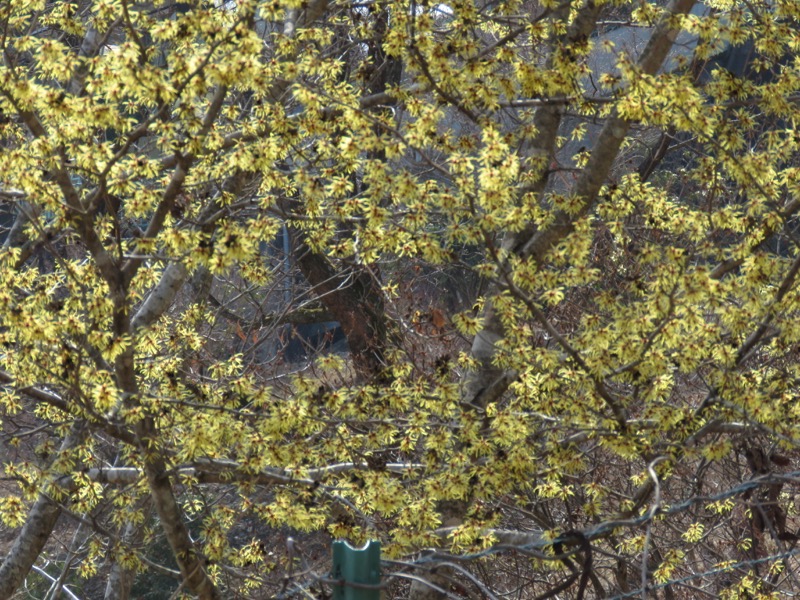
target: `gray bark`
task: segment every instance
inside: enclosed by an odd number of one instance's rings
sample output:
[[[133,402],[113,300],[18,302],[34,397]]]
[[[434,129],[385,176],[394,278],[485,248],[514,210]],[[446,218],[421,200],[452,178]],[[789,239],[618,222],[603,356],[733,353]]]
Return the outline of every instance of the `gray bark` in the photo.
[[[125,567],[118,561],[114,560],[110,572],[105,591],[104,600],[129,600],[136,573]],[[144,535],[144,528],[130,520],[123,526],[119,542],[125,546],[130,546],[141,542]],[[149,514],[152,508],[149,498],[145,498],[139,502],[139,507]],[[131,484],[139,480],[139,473],[132,479]]]
[[[44,495],[40,495],[28,515],[25,525],[15,540],[13,545],[0,569],[0,600],[5,600],[11,597],[27,576],[33,565],[41,553],[61,513],[60,507]]]
[[[529,227],[518,233],[508,234],[503,241],[503,248],[520,257],[542,261],[547,252],[574,230],[574,224],[594,207],[599,191],[608,178],[619,150],[629,130],[630,123],[615,113],[610,116],[601,131],[587,165],[571,190],[572,194],[583,199],[583,206],[577,215],[558,214],[552,226],[538,232]],[[497,342],[504,338],[505,332],[491,302],[487,302],[483,317],[483,327],[473,340],[472,353],[481,366],[465,383],[463,398],[466,403],[480,407],[501,397],[516,377],[515,373],[496,367]],[[689,13],[696,0],[673,0],[664,16],[656,27],[638,62],[638,67],[642,73],[653,75],[660,69],[679,31],[672,27],[672,15]],[[545,105],[538,109],[534,119],[538,133],[533,145],[533,152],[551,159],[555,154],[556,138],[561,120],[561,108],[555,104]],[[599,7],[589,0],[585,7],[568,31],[562,43],[568,44],[587,37],[593,29],[599,14]],[[440,575],[428,574],[412,582],[410,593],[411,600],[442,600],[445,596],[441,590],[445,581]],[[466,510],[466,503],[449,503],[442,513],[442,521],[447,524],[456,523],[463,514],[459,515],[459,504]],[[549,184],[546,171],[526,191],[541,195]],[[611,407],[617,417],[624,416],[619,406],[613,403]]]
[[[28,239],[24,232],[24,228],[30,221],[32,216],[38,216],[40,209],[26,201],[20,200],[17,207],[17,215],[4,243],[4,247],[9,248],[21,247]]]
[[[135,578],[135,572],[126,568],[116,560],[112,566],[107,583],[104,598],[104,600],[128,600]],[[122,544],[130,544],[141,531],[141,528],[130,522],[125,525],[121,538]]]
[[[61,506],[45,494],[40,494],[30,511],[22,529],[14,541],[11,549],[0,567],[0,600],[8,600],[24,581],[36,561],[42,552],[50,536],[61,513]],[[58,456],[69,452],[81,443],[86,433],[85,423],[80,421],[75,423],[61,445]]]
[[[171,481],[162,457],[150,454],[145,459],[144,469],[150,492],[161,525],[180,570],[182,578],[189,590],[198,596],[199,600],[218,600],[222,597],[209,577],[204,567],[204,561],[195,549],[188,530],[184,524],[181,510],[173,493]],[[155,432],[149,419],[145,419],[137,428],[145,448],[151,445],[156,446]]]
[[[495,365],[497,353],[497,343],[505,337],[504,327],[492,303],[488,301],[484,310],[482,330],[474,337],[471,352],[481,367],[465,381],[463,396],[464,402],[477,408],[483,407],[501,397],[518,375]],[[548,158],[554,156],[558,132],[562,117],[562,107],[556,103],[540,107],[534,116],[534,123],[537,134],[532,143],[532,154]],[[411,582],[409,595],[411,600],[444,600],[451,571],[446,568],[437,573],[425,573]],[[588,36],[594,27],[600,8],[592,0],[588,0],[584,9],[565,35],[551,41],[552,46],[571,44]],[[460,523],[467,508],[467,501],[452,501],[440,503],[442,522],[448,526]],[[513,251],[533,232],[529,227],[518,233],[509,233],[503,238],[502,246],[505,251]],[[547,187],[549,178],[547,171],[543,171],[538,178],[527,191],[541,196]],[[566,4],[559,8],[560,17],[565,18],[568,8]]]
[[[583,198],[583,206],[577,215],[559,214],[551,227],[535,232],[528,230],[506,236],[502,246],[522,257],[541,262],[547,252],[573,231],[575,222],[587,214],[593,207],[602,186],[608,178],[621,145],[630,127],[630,123],[615,113],[606,122],[600,133],[588,163],[573,187],[572,195]],[[491,304],[487,303],[482,331],[477,334],[473,342],[472,352],[482,367],[468,382],[465,392],[465,400],[480,406],[501,397],[516,375],[503,371],[494,366],[496,343],[504,337],[504,332]],[[641,72],[652,75],[659,71],[679,31],[671,27],[671,18],[665,17],[656,27],[638,62]],[[552,158],[554,152],[555,140],[560,122],[559,107],[545,105],[536,112],[535,120],[539,133],[534,147],[536,152]],[[590,1],[586,10],[573,26],[568,38],[574,40],[589,35],[599,12]],[[674,0],[667,10],[669,16],[688,13],[697,0]],[[547,179],[543,176],[528,190],[541,195],[547,185]]]
[[[299,478],[292,469],[261,470],[258,474],[244,468],[238,462],[227,460],[202,458],[191,463],[173,468],[172,471],[176,476],[196,479],[201,483],[230,483],[245,481],[263,485],[284,485],[316,487],[326,477],[333,474],[370,469],[368,463],[339,463],[306,470],[307,478]],[[143,470],[134,467],[89,468],[84,474],[90,480],[98,483],[123,486],[136,484],[143,475]],[[388,463],[383,467],[387,471],[401,476],[416,470],[424,469],[424,465],[415,463]],[[59,480],[59,485],[67,490],[75,486],[69,475]]]
[[[161,317],[172,304],[177,294],[184,284],[188,275],[188,271],[181,261],[170,264],[163,273],[160,281],[150,293],[131,321],[131,328],[134,332],[153,324],[157,319]]]
[[[573,215],[559,214],[554,224],[530,237],[522,248],[520,254],[540,262],[545,254],[574,230],[574,224],[592,209],[602,186],[607,180],[622,144],[632,123],[618,115],[615,111],[602,128],[588,162],[573,187],[572,194],[583,199],[583,205],[579,212]],[[658,72],[665,60],[679,31],[671,27],[671,18],[663,18],[656,27],[638,62],[638,68],[644,74],[653,75]],[[674,0],[667,9],[669,16],[688,13],[697,0]]]
[[[478,360],[481,367],[468,381],[465,390],[465,400],[477,406],[484,406],[502,396],[517,375],[495,367],[494,362],[497,352],[496,345],[505,335],[504,328],[497,315],[492,304],[488,301],[483,317],[483,329],[475,336],[472,346],[472,355]],[[563,107],[557,103],[539,107],[534,117],[534,124],[537,134],[532,143],[532,153],[537,156],[547,157],[547,164],[555,154],[557,137],[562,118]],[[564,36],[553,41],[553,46],[568,45],[585,38],[592,32],[601,8],[592,0],[588,0],[583,10]],[[520,232],[506,234],[502,244],[503,249],[512,252],[517,251],[533,233],[529,227]],[[548,186],[549,176],[545,170],[536,181],[524,191],[541,196]],[[565,5],[560,8],[561,17],[565,17],[569,6]],[[548,59],[548,66],[552,65],[552,59]]]

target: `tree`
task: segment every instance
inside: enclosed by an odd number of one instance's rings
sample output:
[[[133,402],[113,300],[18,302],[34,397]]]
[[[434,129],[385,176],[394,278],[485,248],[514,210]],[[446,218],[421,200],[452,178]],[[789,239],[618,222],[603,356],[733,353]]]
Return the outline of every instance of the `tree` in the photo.
[[[48,598],[85,586],[85,594],[127,599],[147,574],[174,578],[170,593],[210,599],[325,594],[325,564],[310,564],[309,546],[331,538],[382,539],[394,596],[628,597],[663,591],[666,597],[773,597],[798,590],[792,562],[798,527],[794,499],[798,435],[798,271],[800,11],[795,0],[646,3],[577,1],[228,1],[12,0],[0,6],[3,58],[0,68],[0,187],[8,226],[0,261],[0,398],[6,459],[0,518],[16,532],[0,569],[0,599],[37,578]],[[287,363],[282,349],[299,323],[338,322],[349,354],[319,353],[303,364]]]

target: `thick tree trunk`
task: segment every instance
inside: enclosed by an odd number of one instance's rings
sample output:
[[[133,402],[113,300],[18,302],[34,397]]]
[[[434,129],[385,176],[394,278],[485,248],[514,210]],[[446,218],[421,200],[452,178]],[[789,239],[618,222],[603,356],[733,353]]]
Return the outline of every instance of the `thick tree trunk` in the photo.
[[[151,417],[147,417],[137,424],[135,430],[143,456],[144,471],[151,497],[162,527],[179,568],[186,587],[202,600],[216,600],[222,598],[204,568],[202,558],[195,549],[188,531],[183,521],[182,512],[174,495],[170,478],[160,449],[157,430]],[[118,331],[120,335],[129,334],[149,325],[159,318],[172,303],[178,291],[186,281],[187,271],[179,262],[167,268],[160,282],[128,325],[127,330]],[[138,390],[133,369],[134,361],[133,351],[129,350],[118,357],[115,366],[119,386],[128,398],[137,398]],[[125,577],[125,573],[119,572],[120,577]]]
[[[187,588],[202,600],[219,600],[221,596],[205,570],[203,561],[196,551],[182,517],[182,512],[173,494],[172,485],[163,460],[156,452],[157,442],[150,419],[145,419],[136,427],[144,448],[153,448],[153,450],[145,450],[144,470],[155,509],[159,517],[160,525],[166,536]]]
[[[61,513],[60,505],[44,494],[40,494],[29,513],[24,525],[0,568],[0,600],[10,599],[24,581],[36,561],[42,552],[52,532]],[[62,443],[58,455],[61,456],[78,446],[86,434],[85,422],[79,421],[74,424]]]
[[[5,600],[11,597],[25,579],[34,563],[41,553],[61,513],[60,507],[44,495],[40,495],[29,513],[28,517],[22,530],[15,540],[11,550],[0,568],[0,600]]]
[[[385,354],[388,332],[382,292],[377,274],[367,266],[354,265],[344,270],[335,268],[326,256],[314,253],[302,239],[302,232],[292,227],[291,232],[295,259],[303,275],[334,319],[338,321],[347,339],[356,371],[362,380],[380,379],[385,376]],[[364,83],[366,91],[371,95],[385,93],[390,87],[400,83],[402,68],[401,61],[386,54],[383,44],[388,25],[388,13],[384,6],[381,14],[376,16],[372,39],[367,42],[368,59]],[[385,152],[379,149],[371,153],[372,158],[385,160]]]
[[[356,371],[362,379],[367,380],[382,376],[385,366],[385,350],[387,339],[387,328],[382,291],[375,275],[368,267],[356,265],[349,270],[337,270],[325,256],[315,253],[300,239],[301,233],[293,228],[293,246],[297,264],[304,276],[328,311],[339,323],[347,339]]]
[[[203,600],[216,600],[221,597],[204,568],[202,559],[195,549],[188,531],[183,521],[182,512],[173,492],[172,485],[160,448],[157,429],[149,416],[136,425],[135,434],[143,456],[144,470],[154,507],[159,517],[160,524],[169,543],[187,589]],[[134,335],[140,330],[153,324],[167,311],[188,279],[188,269],[180,262],[167,266],[159,282],[133,317],[119,319],[116,335]],[[128,399],[134,403],[139,394],[135,375],[133,350],[128,350],[115,359],[115,370],[119,387]],[[132,574],[120,567],[111,573],[121,587],[117,590],[107,586],[106,597],[111,598],[125,598],[132,583]],[[205,209],[204,214],[212,213],[214,207],[213,202]],[[200,291],[207,290],[207,286],[200,286]]]

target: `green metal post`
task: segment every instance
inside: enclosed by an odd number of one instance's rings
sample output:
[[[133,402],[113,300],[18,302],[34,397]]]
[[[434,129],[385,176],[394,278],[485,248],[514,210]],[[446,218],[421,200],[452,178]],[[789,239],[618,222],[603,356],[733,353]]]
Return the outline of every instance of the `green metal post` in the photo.
[[[334,541],[332,547],[332,556],[333,560],[332,579],[343,583],[333,585],[333,600],[380,600],[380,590],[376,587],[372,589],[347,585],[352,583],[367,586],[378,586],[380,582],[380,542],[370,541],[362,548],[358,549],[354,548],[344,541]]]

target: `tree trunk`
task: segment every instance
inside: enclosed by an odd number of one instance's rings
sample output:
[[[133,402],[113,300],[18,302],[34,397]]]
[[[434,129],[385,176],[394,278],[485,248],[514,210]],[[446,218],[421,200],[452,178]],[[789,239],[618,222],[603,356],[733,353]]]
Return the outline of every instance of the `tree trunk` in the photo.
[[[162,459],[151,454],[145,458],[144,467],[149,488],[160,522],[187,588],[202,600],[219,600],[221,596],[206,572],[202,559],[198,556],[182,518],[181,510],[173,494],[171,482]],[[152,432],[147,418],[136,428],[142,432],[142,437],[145,447],[153,443]]]
[[[302,239],[302,232],[295,228],[291,228],[293,251],[297,263],[303,275],[335,320],[339,322],[347,339],[356,371],[362,380],[381,379],[385,376],[385,352],[388,334],[383,297],[377,272],[372,271],[369,266],[354,265],[344,270],[335,268],[324,255],[314,253]],[[386,92],[389,87],[400,83],[403,62],[386,54],[383,44],[388,25],[388,13],[384,5],[380,16],[376,16],[372,39],[367,41],[368,71],[364,76],[364,87],[370,95]],[[370,153],[372,158],[385,160],[385,153],[381,148]]]
[[[36,561],[42,552],[52,532],[61,513],[60,505],[44,494],[40,494],[29,513],[24,525],[0,568],[0,600],[8,600],[24,581]],[[85,438],[86,428],[84,421],[79,421],[74,424],[62,443],[58,455],[59,457],[75,448]],[[55,474],[52,479],[56,479],[60,474]]]
[[[348,270],[336,269],[325,256],[313,252],[300,238],[301,233],[291,227],[294,253],[301,272],[334,319],[338,321],[348,342],[356,372],[363,381],[382,377],[385,366],[385,350],[387,339],[387,329],[382,292],[376,275],[367,266],[355,265]]]
[[[112,565],[105,591],[104,600],[128,600],[135,580],[136,572],[125,567],[120,562],[115,560]],[[122,529],[120,537],[120,544],[130,546],[141,543],[144,533],[143,527],[129,520]],[[146,514],[150,514],[153,506],[147,496],[138,503]]]
[[[522,258],[533,258],[539,263],[547,252],[573,230],[575,222],[590,211],[614,164],[618,151],[628,132],[631,123],[613,113],[603,126],[586,166],[580,174],[571,191],[573,195],[584,199],[579,215],[560,213],[552,225],[539,231],[530,226],[517,233],[509,233],[503,240],[503,250]],[[466,403],[480,407],[497,400],[504,394],[518,374],[496,367],[497,343],[505,337],[504,327],[491,302],[487,301],[483,317],[483,327],[473,340],[472,354],[480,366],[466,381],[463,394]],[[561,121],[561,108],[556,104],[539,107],[534,118],[537,134],[532,144],[533,152],[545,158],[548,166],[555,155],[556,139]],[[648,43],[637,62],[642,73],[655,74],[660,69],[678,32],[671,27],[671,19],[665,18],[656,26]],[[588,37],[593,31],[601,8],[592,0],[588,0],[564,36],[554,41],[553,47],[569,45]],[[440,590],[447,574],[441,571],[435,574],[421,573],[420,579],[412,584],[409,596],[410,600],[442,600],[446,597]],[[442,521],[452,524],[462,521],[469,502],[449,503],[442,511]],[[549,185],[549,171],[545,170],[526,190],[541,197]],[[670,15],[688,13],[696,0],[674,0],[667,9]],[[619,407],[612,403],[612,409],[619,421],[621,416]]]

